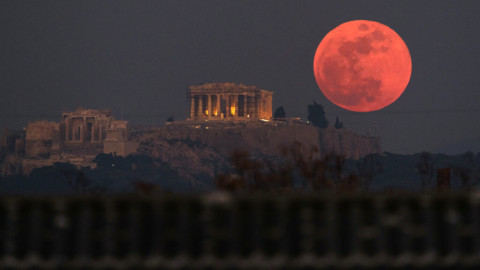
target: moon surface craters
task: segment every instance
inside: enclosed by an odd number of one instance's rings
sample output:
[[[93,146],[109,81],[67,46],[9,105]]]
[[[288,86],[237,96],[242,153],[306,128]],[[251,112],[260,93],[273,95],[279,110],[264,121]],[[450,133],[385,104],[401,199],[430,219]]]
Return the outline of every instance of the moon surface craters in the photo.
[[[318,46],[314,62],[314,73],[319,87],[328,99],[339,106],[349,110],[363,112],[378,110],[392,103],[401,95],[409,81],[411,70],[411,61],[408,49],[402,39],[390,28],[377,22],[361,20],[345,23],[330,31]]]

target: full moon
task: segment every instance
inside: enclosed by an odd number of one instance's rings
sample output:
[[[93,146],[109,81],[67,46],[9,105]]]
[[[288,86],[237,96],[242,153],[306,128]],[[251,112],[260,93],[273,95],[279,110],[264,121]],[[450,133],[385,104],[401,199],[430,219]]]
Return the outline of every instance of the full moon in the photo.
[[[393,103],[401,96],[409,82],[412,69],[411,56],[405,43],[397,33],[386,25],[374,21],[362,20],[356,20],[341,24],[329,32],[318,45],[314,59],[314,73],[318,86],[326,97],[335,104],[345,109],[358,112],[368,112],[381,109]]]

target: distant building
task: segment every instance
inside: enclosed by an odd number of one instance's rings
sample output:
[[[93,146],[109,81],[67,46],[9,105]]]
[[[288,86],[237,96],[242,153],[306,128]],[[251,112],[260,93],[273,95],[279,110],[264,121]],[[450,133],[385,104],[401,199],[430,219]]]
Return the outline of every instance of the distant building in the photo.
[[[121,155],[126,155],[130,153],[123,144],[128,140],[128,136],[127,121],[119,121],[114,119],[110,110],[101,110],[80,108],[72,112],[64,112],[61,122],[36,121],[28,123],[26,128],[25,149],[25,155],[28,157],[40,157],[47,158],[52,155],[61,154],[84,155],[95,155],[101,153],[115,153]]]
[[[60,122],[44,121],[36,121],[28,123],[24,130],[23,134],[7,131],[3,133],[0,139],[0,147],[4,152],[12,154],[3,163],[1,169],[2,174],[29,174],[34,168],[51,165],[57,162],[68,162],[80,166],[95,166],[93,160],[99,153],[113,153],[117,155],[125,156],[135,152],[139,142],[131,140],[127,121],[120,121],[113,118],[111,110],[103,109],[102,110],[78,108],[77,110],[63,113]]]
[[[197,86],[190,86],[187,91],[187,99],[188,104],[187,111],[189,116],[187,120],[193,121],[197,120],[238,120],[261,119],[270,120],[272,117],[272,100],[273,92],[257,88],[256,86],[246,86],[242,84],[230,83],[207,83]]]

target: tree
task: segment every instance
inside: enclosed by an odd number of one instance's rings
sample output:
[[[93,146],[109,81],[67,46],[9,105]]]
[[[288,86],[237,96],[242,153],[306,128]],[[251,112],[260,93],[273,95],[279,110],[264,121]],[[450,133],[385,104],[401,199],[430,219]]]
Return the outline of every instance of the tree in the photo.
[[[326,128],[327,127],[329,123],[325,116],[325,112],[323,106],[313,101],[313,104],[309,104],[307,108],[308,115],[307,119],[315,126],[322,128]]]
[[[127,171],[131,169],[131,165],[126,159],[121,156],[117,156],[116,154],[109,154],[101,153],[97,155],[93,161],[97,164],[97,168],[106,169],[106,168],[111,169],[122,170]]]
[[[166,122],[174,122],[174,118],[175,117],[172,116],[168,117]]]
[[[460,177],[461,183],[461,187],[468,190],[473,188],[480,183],[480,153],[476,154],[476,155],[472,152],[467,152],[462,155],[462,166],[455,166],[453,170],[454,174]]]
[[[285,118],[286,116],[285,110],[284,110],[283,106],[281,106],[277,108],[274,114],[274,118]]]
[[[85,172],[87,172],[91,169],[85,168],[78,169],[75,165],[69,163],[61,162],[56,162],[51,166],[47,166],[36,168],[30,173],[29,178],[33,181],[41,181],[45,185],[45,181],[52,180],[58,180],[67,184],[77,193],[82,194],[104,192],[105,188],[99,186],[94,183],[90,178],[86,177]]]
[[[335,128],[338,129],[342,129],[344,126],[343,122],[340,122],[338,116],[336,117]]]

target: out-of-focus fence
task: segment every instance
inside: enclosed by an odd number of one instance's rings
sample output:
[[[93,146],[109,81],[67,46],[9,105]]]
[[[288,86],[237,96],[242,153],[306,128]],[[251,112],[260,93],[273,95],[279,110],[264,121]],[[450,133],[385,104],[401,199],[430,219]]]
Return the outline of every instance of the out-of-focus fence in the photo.
[[[28,198],[12,197],[0,199],[0,269],[319,269],[480,269],[480,195],[475,193],[449,194],[420,194],[323,196],[293,194],[233,196],[218,193],[198,196],[180,196],[168,195],[129,197],[80,197],[70,198],[40,197]]]

